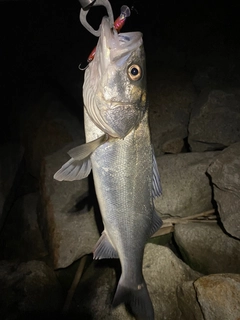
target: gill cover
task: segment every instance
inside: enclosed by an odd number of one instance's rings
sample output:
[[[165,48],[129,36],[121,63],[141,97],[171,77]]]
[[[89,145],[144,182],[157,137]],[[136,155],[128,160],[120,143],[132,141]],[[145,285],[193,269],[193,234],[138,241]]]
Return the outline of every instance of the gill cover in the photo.
[[[145,56],[141,32],[119,33],[110,27],[110,23],[108,18],[104,16],[100,28],[101,32],[97,46],[94,60],[90,63],[88,68],[85,72],[83,88],[83,96],[84,104],[88,114],[97,127],[111,136],[120,138],[124,138],[133,128],[137,127],[142,119],[147,106],[146,97],[146,83]]]

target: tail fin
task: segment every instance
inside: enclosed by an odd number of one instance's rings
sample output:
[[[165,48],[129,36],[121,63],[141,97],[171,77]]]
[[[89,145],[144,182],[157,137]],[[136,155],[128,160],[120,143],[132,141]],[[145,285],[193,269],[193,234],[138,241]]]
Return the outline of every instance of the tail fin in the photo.
[[[125,286],[124,287],[123,282],[121,277],[114,297],[113,303],[113,307],[117,307],[119,304],[124,303],[128,306],[129,306],[132,313],[133,313],[137,320],[154,320],[154,311],[153,307],[147,288],[145,281],[143,279],[143,283],[140,284],[135,288]]]

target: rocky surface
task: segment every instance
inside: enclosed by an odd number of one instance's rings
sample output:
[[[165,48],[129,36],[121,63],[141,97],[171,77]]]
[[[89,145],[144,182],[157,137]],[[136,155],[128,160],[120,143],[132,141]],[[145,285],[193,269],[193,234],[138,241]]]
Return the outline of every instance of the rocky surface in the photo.
[[[218,152],[213,152],[197,153],[191,152],[193,153],[181,153],[156,157],[159,170],[163,192],[161,197],[157,198],[155,201],[156,208],[161,215],[167,217],[167,216],[184,217],[206,211],[213,208],[212,199],[212,191],[209,179],[206,174],[206,170],[210,164],[215,158]]]
[[[42,232],[45,243],[48,248],[53,265],[55,269],[66,267],[84,255],[92,252],[93,248],[99,237],[99,232],[95,217],[96,213],[93,209],[93,201],[90,200],[95,196],[91,194],[87,178],[81,181],[65,182],[60,182],[53,179],[54,174],[69,158],[67,151],[72,149],[73,145],[68,145],[65,149],[45,158],[42,167],[40,183],[40,205],[38,214],[39,218],[39,226]]]
[[[163,70],[158,71],[152,70],[150,79],[154,86],[149,86],[149,117],[152,139],[156,156],[166,153],[179,153],[186,150],[185,141],[188,135],[188,125],[191,108],[191,103],[193,103],[196,97],[196,93],[192,84],[187,75],[182,73],[171,70]]]
[[[179,224],[175,226],[174,237],[184,261],[195,270],[196,270],[204,274],[225,273],[238,273],[240,269],[240,241],[233,238],[226,234],[216,222],[198,222],[189,223],[191,222],[184,224]]]
[[[240,275],[231,273],[232,274],[227,274],[211,275],[200,278],[194,282],[194,286],[196,291],[198,300],[204,316],[204,319],[209,320],[226,320],[224,319],[234,320],[239,319],[240,315]]]
[[[7,218],[5,227],[3,230],[1,235],[0,250],[4,259],[10,260],[14,259],[18,259],[21,261],[26,261],[38,259],[45,259],[48,255],[48,251],[45,246],[42,235],[38,223],[37,213],[37,209],[39,202],[39,195],[38,191],[33,193],[29,193],[25,195],[20,196],[15,202],[10,211]]]
[[[240,239],[240,141],[230,146],[223,151],[218,155],[213,163],[209,167],[207,171],[211,178],[213,184],[214,198],[217,203],[220,216],[224,227],[227,232],[233,236]]]
[[[181,319],[181,311],[179,310],[176,292],[177,287],[188,281],[198,279],[201,273],[193,271],[189,267],[173,254],[171,250],[165,247],[152,244],[146,244],[143,266],[143,272],[154,307],[156,320],[166,319],[173,320]],[[111,305],[116,283],[116,279],[115,268],[104,267],[104,263],[95,262],[83,277],[82,284],[77,291],[73,303],[79,311],[84,310],[83,316],[93,319],[107,319],[133,319],[126,310],[124,306],[120,306],[112,311]],[[92,271],[100,268],[101,272]],[[82,299],[78,298],[84,296]]]
[[[10,143],[6,143],[0,146],[0,155],[1,153],[0,162],[0,178],[1,176],[0,185],[0,231],[4,224],[6,218],[12,205],[13,205],[17,190],[19,186],[21,178],[23,174],[23,162],[22,164],[24,149],[20,144],[14,143],[15,144]]]
[[[234,90],[203,90],[193,105],[188,129],[189,131],[188,141],[191,149],[191,151],[199,152],[222,149],[240,140],[240,111],[239,107],[240,103],[239,91],[234,92]]]
[[[35,260],[24,263],[20,263],[4,261],[0,261],[0,284],[2,293],[0,299],[1,316],[5,319],[18,319],[18,317],[33,317],[37,314],[45,313],[45,314],[58,311],[63,300],[62,289],[53,270],[42,261],[33,261]]]

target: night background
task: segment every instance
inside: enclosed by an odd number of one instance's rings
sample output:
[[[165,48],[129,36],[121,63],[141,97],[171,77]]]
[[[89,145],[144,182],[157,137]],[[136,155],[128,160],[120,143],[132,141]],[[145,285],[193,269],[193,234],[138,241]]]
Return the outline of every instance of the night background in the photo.
[[[69,98],[68,106],[76,111],[82,106],[81,89],[84,73],[78,70],[78,65],[85,61],[98,40],[82,26],[79,20],[80,3],[76,0],[68,1],[59,0],[55,1],[32,0],[30,1],[0,1],[1,43],[0,47],[1,97],[1,105],[3,114],[1,118],[1,141],[17,137],[15,125],[20,109],[24,108],[24,101],[34,94],[51,86],[56,87]],[[165,66],[181,68],[192,76],[203,63],[208,63],[208,57],[215,55],[219,61],[218,69],[221,68],[221,58],[225,62],[232,62],[232,70],[226,72],[235,73],[239,71],[239,11],[240,5],[233,1],[165,1],[158,1],[146,2],[142,1],[111,1],[115,18],[119,16],[120,8],[124,3],[134,10],[121,32],[138,30],[143,31],[149,77],[151,77],[151,68]],[[105,9],[101,7],[91,9],[88,17],[93,26],[98,26]],[[170,47],[170,56],[167,51]],[[223,65],[224,74],[226,65]]]

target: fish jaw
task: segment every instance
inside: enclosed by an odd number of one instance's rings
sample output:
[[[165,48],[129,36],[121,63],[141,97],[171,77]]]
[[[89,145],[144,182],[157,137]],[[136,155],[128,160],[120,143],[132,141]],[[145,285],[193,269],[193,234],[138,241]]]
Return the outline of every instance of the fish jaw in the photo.
[[[143,46],[142,35],[140,32],[135,32],[123,34],[118,34],[111,29],[109,25],[108,19],[104,18],[101,25],[102,31],[97,45],[96,54],[94,60],[90,63],[89,67],[85,72],[85,76],[83,88],[83,98],[85,107],[91,119],[99,129],[113,137],[124,138],[134,128],[136,128],[143,117],[148,105],[146,91],[146,77],[145,54]],[[130,72],[136,65],[135,71],[139,72],[139,78],[133,80]]]

